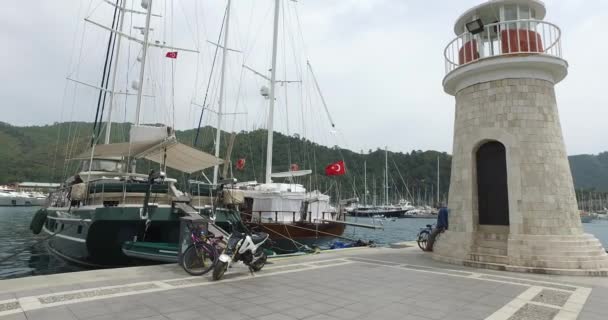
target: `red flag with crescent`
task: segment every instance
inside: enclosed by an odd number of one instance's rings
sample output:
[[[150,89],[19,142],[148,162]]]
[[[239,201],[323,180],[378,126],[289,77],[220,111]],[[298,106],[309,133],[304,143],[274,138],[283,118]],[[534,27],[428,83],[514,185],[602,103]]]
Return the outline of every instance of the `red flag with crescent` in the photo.
[[[346,173],[344,161],[341,160],[326,166],[325,170],[325,174],[328,176],[344,175]]]
[[[241,158],[237,160],[236,165],[236,169],[243,171],[246,163],[246,159],[245,158]]]
[[[178,52],[176,51],[172,52],[167,52],[165,56],[165,57],[173,59],[177,59]]]

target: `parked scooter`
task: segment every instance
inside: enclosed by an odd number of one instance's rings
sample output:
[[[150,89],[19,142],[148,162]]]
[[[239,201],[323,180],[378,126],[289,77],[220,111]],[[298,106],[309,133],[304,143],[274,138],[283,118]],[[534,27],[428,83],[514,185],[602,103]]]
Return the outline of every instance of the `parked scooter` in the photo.
[[[252,233],[248,231],[245,233],[241,233],[235,230],[233,230],[227,242],[226,248],[219,258],[216,264],[215,264],[212,276],[214,280],[220,280],[228,269],[231,263],[241,261],[248,266],[251,273],[261,270],[265,264],[267,259],[267,255],[261,247],[267,240],[269,237],[268,233],[260,232]]]

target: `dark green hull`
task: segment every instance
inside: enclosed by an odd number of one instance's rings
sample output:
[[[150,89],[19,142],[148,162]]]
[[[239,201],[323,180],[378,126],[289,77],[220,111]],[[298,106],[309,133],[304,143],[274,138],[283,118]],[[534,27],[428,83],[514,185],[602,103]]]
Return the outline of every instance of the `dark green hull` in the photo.
[[[179,239],[180,226],[179,215],[173,212],[170,207],[160,207],[150,208],[149,215],[150,223],[146,225],[147,218],[140,216],[141,207],[81,207],[70,210],[58,208],[48,208],[48,214],[43,231],[52,236],[48,241],[49,249],[63,258],[72,262],[92,267],[110,267],[136,265],[143,263],[139,259],[135,259],[124,254],[122,250],[123,244],[128,241],[140,241],[166,243],[178,243]]]

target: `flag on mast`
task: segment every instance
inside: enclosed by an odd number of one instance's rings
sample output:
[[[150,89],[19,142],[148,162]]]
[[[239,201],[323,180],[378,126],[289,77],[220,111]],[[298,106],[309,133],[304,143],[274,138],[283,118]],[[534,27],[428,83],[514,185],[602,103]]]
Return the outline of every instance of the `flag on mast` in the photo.
[[[177,59],[178,52],[176,51],[172,52],[167,52],[165,57],[173,59]]]
[[[340,160],[327,166],[325,169],[325,174],[328,176],[344,175],[346,173],[344,161]]]
[[[246,164],[246,160],[245,158],[241,158],[237,160],[236,165],[236,169],[240,171],[244,170],[245,164]]]

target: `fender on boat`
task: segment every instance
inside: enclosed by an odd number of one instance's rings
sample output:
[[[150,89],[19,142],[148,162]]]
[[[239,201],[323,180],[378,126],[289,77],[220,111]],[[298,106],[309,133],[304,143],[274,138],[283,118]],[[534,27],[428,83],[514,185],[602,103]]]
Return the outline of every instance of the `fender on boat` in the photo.
[[[42,208],[37,211],[32,219],[31,223],[30,224],[30,229],[34,234],[38,234],[40,233],[45,222],[47,218],[48,212],[46,209]]]

